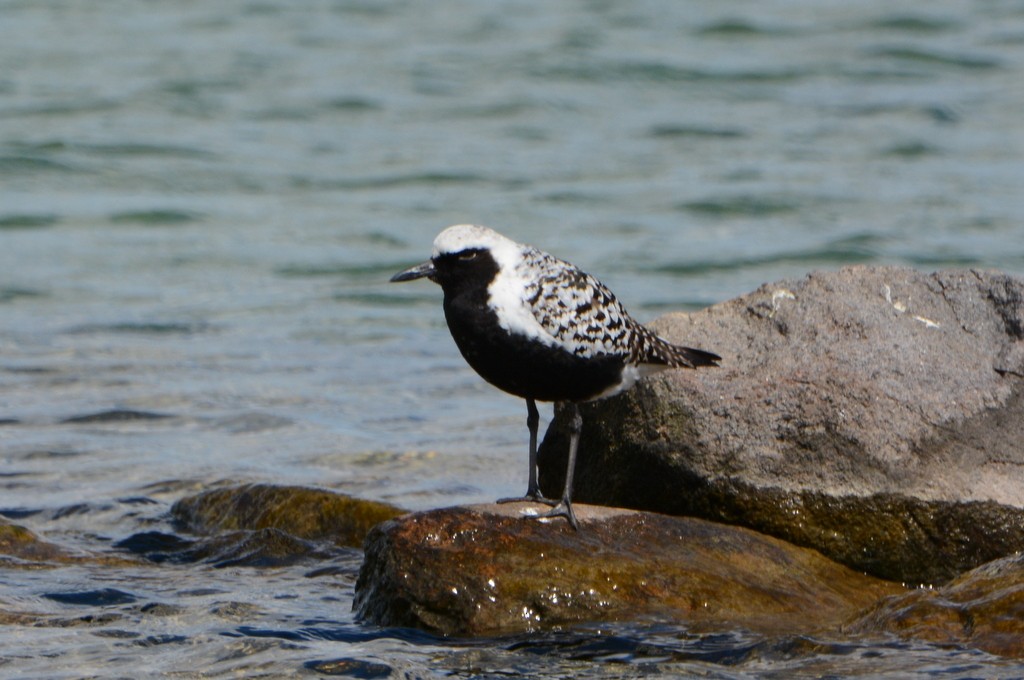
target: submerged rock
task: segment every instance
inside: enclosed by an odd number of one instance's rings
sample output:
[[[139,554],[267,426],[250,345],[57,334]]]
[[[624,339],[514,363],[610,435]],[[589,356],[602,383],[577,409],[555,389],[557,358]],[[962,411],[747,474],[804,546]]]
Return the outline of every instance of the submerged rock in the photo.
[[[179,500],[170,511],[179,529],[199,537],[187,537],[160,531],[140,532],[117,542],[115,547],[155,563],[182,563],[205,562],[217,566],[276,567],[304,563],[330,561],[342,556],[347,563],[372,526],[403,513],[401,509],[382,503],[357,499],[328,491],[303,487],[250,484],[208,490]]]
[[[241,531],[278,530],[298,539],[309,541],[328,541],[340,546],[360,547],[369,530],[378,523],[402,514],[403,510],[387,504],[354,498],[325,490],[302,487],[252,484],[210,490],[179,500],[172,508],[172,515],[181,528],[196,534],[207,535]],[[280,543],[281,537],[270,531],[267,535]]]
[[[49,568],[70,564],[94,564],[124,566],[132,563],[119,556],[76,551],[45,540],[25,527],[0,519],[0,566],[7,568],[24,568],[28,569]]]
[[[847,628],[847,632],[855,634],[890,633],[901,637],[938,643],[965,645],[1003,656],[1024,657],[1024,555],[1013,555],[990,563],[969,572],[940,588],[923,588],[885,599]]]
[[[694,516],[741,525],[817,550],[844,564],[889,579],[920,583],[936,583],[1024,547],[1024,334],[1024,281],[994,272],[948,271],[929,275],[906,268],[858,266],[776,283],[694,314],[672,314],[651,325],[667,339],[722,354],[722,368],[666,372],[617,397],[585,405],[574,496],[581,501]],[[540,447],[541,485],[546,494],[557,495],[562,485],[568,437],[559,411]]]
[[[35,533],[20,525],[12,524],[0,518],[0,564],[7,567],[18,565],[23,566],[39,566],[48,562],[66,562],[75,559],[74,555],[69,551],[57,545],[41,540]]]
[[[245,566],[250,567],[277,567],[331,559],[339,554],[338,546],[330,542],[305,540],[275,528],[233,531],[192,540],[187,540],[175,535],[161,532],[144,532],[133,535],[115,544],[116,548],[139,555],[154,563],[181,563],[207,562],[216,567]]]
[[[665,617],[715,629],[745,628],[774,633],[801,633],[835,627],[884,595],[903,591],[900,586],[868,577],[830,561],[815,552],[746,530],[695,519],[584,505],[575,507],[582,529],[574,532],[564,521],[525,521],[519,514],[526,508],[547,507],[519,503],[451,508],[407,515],[377,526],[367,537],[364,562],[356,585],[355,607],[361,619],[377,625],[418,627],[448,635],[476,635],[527,631],[577,622]]]

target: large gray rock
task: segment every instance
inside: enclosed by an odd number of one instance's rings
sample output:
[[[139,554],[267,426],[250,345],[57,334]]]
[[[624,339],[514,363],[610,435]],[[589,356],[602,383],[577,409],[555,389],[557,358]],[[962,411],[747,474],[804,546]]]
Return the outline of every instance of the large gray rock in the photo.
[[[858,266],[776,283],[694,314],[670,314],[652,325],[666,339],[722,354],[722,368],[664,372],[618,397],[585,405],[575,497],[586,502],[692,515],[739,524],[818,550],[842,563],[886,578],[914,582],[937,582],[1024,546],[1024,281],[995,272],[949,271],[927,274],[906,268]],[[567,438],[559,411],[541,446],[541,484],[546,494],[556,494],[562,483]]]

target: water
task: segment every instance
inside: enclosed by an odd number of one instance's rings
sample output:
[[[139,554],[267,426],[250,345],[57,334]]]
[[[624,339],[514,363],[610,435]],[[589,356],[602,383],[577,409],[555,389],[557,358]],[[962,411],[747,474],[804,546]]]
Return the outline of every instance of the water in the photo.
[[[6,0],[0,7],[0,418],[0,481],[0,511],[59,545],[96,552],[141,529],[165,529],[170,502],[220,480],[313,484],[414,509],[494,499],[525,485],[525,408],[476,379],[458,355],[442,323],[439,291],[429,283],[388,285],[389,274],[426,258],[434,233],[451,223],[478,221],[561,255],[601,277],[642,321],[669,310],[698,308],[748,291],[764,282],[851,263],[904,263],[922,268],[989,267],[1024,274],[1024,6],[1019,1],[935,2],[900,10],[885,2],[436,2],[235,0],[182,2]],[[741,632],[709,637],[658,625],[591,628],[517,640],[462,642],[360,627],[349,613],[358,553],[339,555],[332,576],[309,577],[310,567],[253,569],[76,567],[0,573],[0,610],[39,613],[49,623],[0,627],[0,677],[134,676],[143,665],[154,675],[204,676],[348,673],[355,677],[540,675],[631,678],[658,673],[715,677],[849,676],[988,677],[1022,675],[1024,666],[973,652],[882,641],[760,640]],[[45,595],[107,588],[129,594],[131,602],[68,604]],[[158,414],[161,418],[67,421],[117,409]]]

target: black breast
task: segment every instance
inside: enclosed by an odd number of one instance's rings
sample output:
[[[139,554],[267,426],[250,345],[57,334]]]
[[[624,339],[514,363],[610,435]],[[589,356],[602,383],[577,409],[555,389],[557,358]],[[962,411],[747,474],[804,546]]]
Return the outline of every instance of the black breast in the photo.
[[[452,293],[445,291],[444,308],[447,324],[463,356],[473,369],[494,386],[517,396],[544,401],[584,401],[595,397],[620,381],[624,364],[623,357],[610,355],[582,358],[562,349],[522,335],[510,333],[501,327],[496,313],[486,304],[487,294],[484,288],[476,291],[463,289]]]

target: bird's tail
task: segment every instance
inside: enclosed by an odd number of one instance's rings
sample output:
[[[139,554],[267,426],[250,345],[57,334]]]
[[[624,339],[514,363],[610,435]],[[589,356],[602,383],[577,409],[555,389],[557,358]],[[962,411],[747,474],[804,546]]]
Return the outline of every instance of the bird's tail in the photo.
[[[674,345],[670,345],[673,355],[682,358],[681,365],[695,368],[705,366],[718,366],[722,358],[718,355],[704,350]]]
[[[646,338],[645,357],[642,361],[646,363],[661,364],[673,368],[694,368],[708,366],[718,366],[722,358],[718,355],[704,350],[675,345],[649,332]]]

